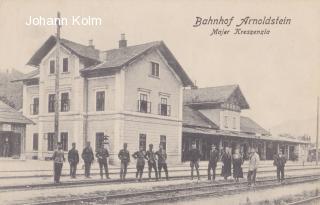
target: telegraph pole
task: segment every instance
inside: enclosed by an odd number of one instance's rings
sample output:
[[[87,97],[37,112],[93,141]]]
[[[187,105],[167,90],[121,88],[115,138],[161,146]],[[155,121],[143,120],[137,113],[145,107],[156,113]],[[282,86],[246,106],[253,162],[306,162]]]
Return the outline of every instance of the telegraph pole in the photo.
[[[319,144],[318,146],[319,140],[319,95],[317,98],[317,123],[316,130],[317,128],[316,133],[316,165],[318,165],[319,157]]]
[[[55,106],[54,125],[54,144],[55,148],[57,145],[59,134],[59,92],[59,72],[60,54],[60,26],[61,28],[60,21],[60,12],[58,12],[57,15],[57,19],[56,23],[57,27],[56,40],[56,58],[55,65],[56,63],[55,72]]]

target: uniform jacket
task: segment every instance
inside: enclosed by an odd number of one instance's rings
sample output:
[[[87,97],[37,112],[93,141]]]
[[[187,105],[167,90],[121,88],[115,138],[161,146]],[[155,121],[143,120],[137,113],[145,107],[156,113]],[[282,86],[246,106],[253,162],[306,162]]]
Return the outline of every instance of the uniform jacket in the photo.
[[[154,151],[147,150],[149,151],[146,152],[146,156],[149,163],[155,163],[156,161],[156,155]]]
[[[64,161],[65,160],[64,155],[64,151],[62,150],[55,150],[53,154],[52,158],[55,164],[56,163],[61,163],[61,165]]]
[[[94,159],[94,155],[91,147],[87,147],[83,149],[82,155],[82,159],[83,159],[85,163],[92,163]]]
[[[165,151],[166,150],[159,150],[155,153],[158,157],[158,163],[161,164],[165,164],[166,163],[167,155]]]
[[[190,161],[195,162],[200,160],[201,155],[199,150],[197,149],[191,149],[189,152]]]
[[[130,162],[130,155],[128,150],[126,150],[122,149],[122,151],[121,149],[118,155],[118,157],[121,161],[122,162],[126,163]]]
[[[68,155],[68,162],[71,164],[78,164],[79,162],[79,157],[78,150],[74,149],[70,149],[72,150],[69,150]]]
[[[260,159],[258,154],[256,153],[255,153],[251,155],[249,159],[249,171],[252,171],[257,169],[259,164]]]
[[[137,166],[144,166],[145,164],[146,155],[145,151],[139,151],[135,152],[132,156],[133,156],[133,158],[137,159]]]
[[[219,151],[215,149],[216,150],[211,150],[209,156],[209,163],[216,165],[219,159]]]
[[[106,163],[107,161],[107,157],[109,157],[109,153],[107,149],[103,148],[99,148],[96,153],[96,156],[100,164],[101,163]]]
[[[274,166],[280,167],[284,167],[287,160],[285,156],[283,155],[280,157],[278,153],[276,156],[275,154],[273,165],[274,163]]]

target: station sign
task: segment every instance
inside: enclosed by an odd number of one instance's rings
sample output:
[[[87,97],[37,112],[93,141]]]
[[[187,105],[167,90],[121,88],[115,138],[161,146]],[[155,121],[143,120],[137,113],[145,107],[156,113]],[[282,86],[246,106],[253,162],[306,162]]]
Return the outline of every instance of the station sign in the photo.
[[[11,124],[9,124],[5,123],[1,125],[1,131],[12,131],[12,127]]]

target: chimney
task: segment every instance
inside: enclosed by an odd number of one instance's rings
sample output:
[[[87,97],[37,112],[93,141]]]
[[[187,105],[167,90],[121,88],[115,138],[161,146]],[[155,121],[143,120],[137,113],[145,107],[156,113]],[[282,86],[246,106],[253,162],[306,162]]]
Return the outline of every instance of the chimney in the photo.
[[[125,35],[123,32],[121,35],[121,39],[119,41],[119,48],[123,48],[127,47],[127,40],[125,39]]]
[[[88,44],[90,44],[88,46],[94,49],[95,48],[93,44],[93,39],[90,39]]]

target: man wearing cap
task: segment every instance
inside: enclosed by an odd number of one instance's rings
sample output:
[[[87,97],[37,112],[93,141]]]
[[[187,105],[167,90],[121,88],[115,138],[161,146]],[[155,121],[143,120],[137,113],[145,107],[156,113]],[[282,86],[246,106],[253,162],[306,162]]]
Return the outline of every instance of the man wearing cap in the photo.
[[[149,144],[149,149],[146,153],[147,160],[148,162],[148,174],[150,180],[151,178],[151,174],[153,168],[155,172],[156,181],[157,179],[158,181],[158,173],[156,163],[157,160],[155,152],[153,150],[153,144]]]
[[[256,175],[260,159],[258,154],[256,152],[254,148],[251,148],[251,153],[249,157],[249,164],[248,177],[247,175],[248,181],[248,186],[254,185],[256,184]]]
[[[100,176],[102,180],[103,178],[103,168],[105,172],[105,174],[107,179],[110,179],[108,169],[108,161],[109,153],[107,149],[106,148],[107,145],[103,143],[102,143],[100,148],[97,150],[96,155],[96,156],[98,160],[100,171]]]
[[[208,171],[208,180],[211,180],[211,170],[213,171],[212,180],[215,180],[215,175],[217,163],[219,159],[219,151],[217,150],[215,145],[213,144],[212,144],[209,156]]]
[[[282,151],[279,152],[279,153],[274,156],[274,166],[276,166],[277,170],[277,176],[278,182],[281,182],[281,184],[284,180],[284,168],[287,160]]]
[[[68,155],[68,161],[70,165],[70,177],[72,178],[76,178],[76,175],[77,165],[79,162],[79,157],[78,150],[76,148],[76,143],[72,143],[72,149],[69,150]]]
[[[54,183],[60,183],[60,179],[63,163],[65,160],[64,155],[64,151],[62,149],[62,144],[59,142],[57,145],[57,150],[55,150],[53,154],[52,159],[54,162]]]
[[[143,147],[141,145],[139,148],[139,151],[135,152],[132,156],[133,156],[133,158],[137,160],[136,167],[137,170],[136,175],[136,179],[139,181],[143,180],[142,179],[143,172],[145,164],[146,154]],[[138,178],[139,176],[139,180]]]
[[[127,167],[130,161],[130,154],[128,150],[127,149],[127,143],[124,143],[123,145],[123,149],[120,150],[118,155],[118,159],[119,158],[121,162],[120,177],[121,181],[124,181],[125,179],[125,178],[127,171]]]
[[[166,176],[166,180],[170,179],[168,177],[168,172],[167,165],[166,161],[167,157],[166,151],[164,150],[162,145],[160,143],[159,148],[159,149],[156,153],[156,154],[158,157],[158,172],[160,180],[161,178],[161,173],[162,167],[164,171]]]
[[[190,159],[191,175],[192,181],[193,179],[193,174],[194,168],[196,169],[198,180],[200,180],[199,169],[199,161],[201,156],[200,152],[197,148],[195,143],[192,144],[192,148],[189,152]]]
[[[86,178],[90,178],[90,174],[91,164],[92,164],[94,160],[94,156],[91,146],[90,147],[90,142],[88,142],[87,141],[86,146],[83,150],[82,154],[82,158],[84,162],[85,168],[85,176]]]

